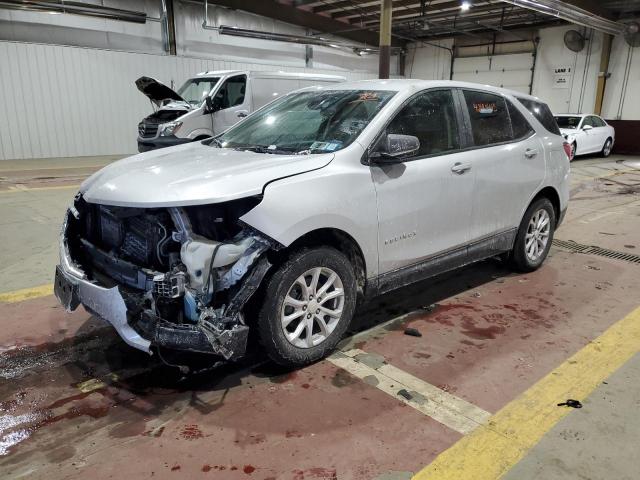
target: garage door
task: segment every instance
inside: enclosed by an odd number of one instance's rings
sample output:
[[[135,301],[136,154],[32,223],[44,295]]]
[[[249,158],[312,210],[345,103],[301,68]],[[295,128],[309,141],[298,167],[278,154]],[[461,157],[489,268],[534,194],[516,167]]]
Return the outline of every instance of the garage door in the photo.
[[[459,57],[454,60],[453,80],[465,81],[507,88],[529,94],[534,57],[532,53],[522,53],[520,54],[513,54],[471,57]]]

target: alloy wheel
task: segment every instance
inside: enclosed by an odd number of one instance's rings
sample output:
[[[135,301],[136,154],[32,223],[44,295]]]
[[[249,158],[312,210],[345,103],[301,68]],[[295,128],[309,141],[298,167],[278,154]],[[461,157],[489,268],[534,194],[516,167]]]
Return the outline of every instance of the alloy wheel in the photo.
[[[345,303],[345,295],[342,281],[336,272],[326,267],[315,267],[305,272],[294,281],[283,301],[280,317],[281,323],[286,339],[293,345],[299,348],[310,348],[321,344],[329,337],[340,321]]]
[[[551,226],[550,215],[546,209],[540,209],[532,216],[528,225],[525,237],[525,252],[528,259],[533,263],[537,262],[544,253],[549,241]]]

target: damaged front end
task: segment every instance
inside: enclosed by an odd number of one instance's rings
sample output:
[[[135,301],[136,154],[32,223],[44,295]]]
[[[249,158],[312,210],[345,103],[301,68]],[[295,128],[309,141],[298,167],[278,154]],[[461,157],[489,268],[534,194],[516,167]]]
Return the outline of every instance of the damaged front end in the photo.
[[[253,197],[213,205],[148,209],[99,205],[86,202],[79,194],[66,215],[60,239],[60,265],[56,268],[55,294],[68,311],[74,310],[81,304],[89,311],[109,322],[129,345],[150,353],[153,347],[216,354],[228,359],[238,359],[245,354],[249,328],[245,325],[242,309],[257,289],[271,265],[264,252],[280,247],[276,242],[240,223],[238,218],[259,203],[259,198]]]

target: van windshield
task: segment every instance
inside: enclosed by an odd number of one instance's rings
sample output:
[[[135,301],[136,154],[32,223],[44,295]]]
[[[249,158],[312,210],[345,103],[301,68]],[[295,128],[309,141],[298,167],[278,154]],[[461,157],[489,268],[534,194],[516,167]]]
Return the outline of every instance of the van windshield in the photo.
[[[256,151],[262,153],[302,153],[307,154],[333,152],[350,145],[396,92],[388,91],[346,90],[315,90],[290,94],[264,107],[216,138],[212,145],[228,148]]]
[[[218,82],[220,78],[218,77],[208,77],[206,78],[193,78],[186,81],[177,92],[182,98],[190,104],[196,106],[200,105]]]
[[[578,116],[556,116],[555,119],[557,124],[559,128],[566,129],[576,129],[580,123],[582,118]]]

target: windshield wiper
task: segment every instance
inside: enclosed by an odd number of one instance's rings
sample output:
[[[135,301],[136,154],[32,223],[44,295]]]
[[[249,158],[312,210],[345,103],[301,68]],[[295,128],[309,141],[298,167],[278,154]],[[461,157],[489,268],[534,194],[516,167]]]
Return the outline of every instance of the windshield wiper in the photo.
[[[287,149],[279,148],[276,146],[254,145],[238,145],[231,148],[241,151],[249,151],[257,153],[270,154],[290,154],[296,151],[292,149]]]
[[[215,137],[211,137],[209,144],[209,145],[213,144],[217,147],[219,148],[223,148],[222,145],[222,143]]]

